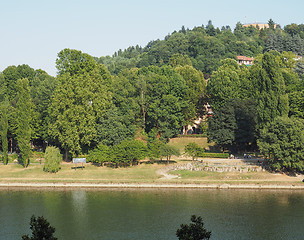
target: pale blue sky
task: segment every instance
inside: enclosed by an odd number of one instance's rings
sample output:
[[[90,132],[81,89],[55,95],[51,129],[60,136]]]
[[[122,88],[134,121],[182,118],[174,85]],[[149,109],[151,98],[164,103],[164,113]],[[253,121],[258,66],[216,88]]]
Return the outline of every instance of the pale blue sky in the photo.
[[[292,23],[304,23],[303,18],[304,0],[291,0],[287,1],[279,0],[257,0],[253,1],[231,0],[156,0],[152,1],[136,0],[112,0],[106,1],[98,0],[0,0],[0,71],[11,65],[27,64],[36,69],[40,68],[52,75],[56,76],[55,60],[59,51],[65,48],[77,49],[96,57],[111,55],[117,50],[137,45],[144,46],[151,40],[162,39],[169,33],[180,29],[182,25],[190,29],[196,26],[206,25],[210,19],[216,28],[228,24],[233,29],[238,21],[244,24],[246,15],[247,22],[266,22],[271,18],[282,26]]]

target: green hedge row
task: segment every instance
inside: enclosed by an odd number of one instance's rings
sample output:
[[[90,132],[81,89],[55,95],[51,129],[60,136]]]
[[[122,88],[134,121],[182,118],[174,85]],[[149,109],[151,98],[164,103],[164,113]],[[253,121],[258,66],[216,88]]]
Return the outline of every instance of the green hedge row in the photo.
[[[205,134],[191,134],[185,135],[187,134],[183,135],[179,135],[176,137],[181,138],[196,138],[207,137],[207,133],[203,133]]]
[[[199,157],[212,158],[227,158],[229,157],[229,153],[215,153],[205,152]]]

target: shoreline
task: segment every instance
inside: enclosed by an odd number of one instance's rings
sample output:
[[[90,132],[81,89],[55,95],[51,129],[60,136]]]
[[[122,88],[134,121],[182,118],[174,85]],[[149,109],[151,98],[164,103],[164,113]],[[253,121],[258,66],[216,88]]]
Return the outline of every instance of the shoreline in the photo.
[[[67,189],[87,188],[90,189],[101,189],[120,188],[124,189],[129,188],[146,189],[144,188],[153,189],[163,188],[182,189],[256,189],[260,190],[264,189],[268,190],[273,189],[300,190],[304,190],[304,185],[289,185],[261,184],[227,184],[223,183],[203,184],[170,184],[162,183],[164,184],[146,183],[58,183],[34,183],[9,182],[5,183],[0,183],[0,189],[11,188],[20,188],[31,189],[44,188]]]

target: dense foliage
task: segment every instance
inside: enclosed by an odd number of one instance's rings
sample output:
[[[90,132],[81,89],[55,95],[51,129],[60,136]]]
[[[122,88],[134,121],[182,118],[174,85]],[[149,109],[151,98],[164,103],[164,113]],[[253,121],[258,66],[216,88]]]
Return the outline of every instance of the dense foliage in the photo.
[[[23,235],[22,238],[24,240],[56,240],[58,239],[54,236],[55,230],[55,228],[49,225],[51,224],[42,216],[38,216],[37,218],[33,215],[30,220],[30,222],[31,236],[27,235]]]
[[[49,172],[54,173],[58,172],[60,168],[60,164],[62,160],[62,156],[59,149],[55,147],[50,146],[46,148],[44,156],[45,161],[43,170],[46,172]]]
[[[9,66],[0,75],[0,127],[1,141],[4,163],[7,163],[8,150],[17,152],[24,167],[28,166],[31,148],[44,149],[48,145],[57,146],[67,159],[83,154],[88,154],[88,160],[101,165],[105,162],[110,162],[120,165],[131,165],[143,158],[148,157],[152,159],[165,158],[169,161],[171,156],[179,153],[166,144],[168,139],[182,133],[186,126],[192,125],[194,120],[205,116],[205,105],[210,104],[214,112],[209,115],[208,126],[203,121],[203,127],[208,133],[209,141],[213,141],[224,150],[228,149],[235,152],[262,149],[263,129],[279,117],[298,119],[304,118],[304,64],[299,56],[304,54],[304,25],[289,24],[282,29],[270,19],[269,28],[261,29],[254,26],[245,27],[238,22],[233,30],[228,26],[216,29],[210,20],[207,25],[173,32],[161,40],[150,41],[145,47],[137,46],[118,51],[113,56],[93,57],[78,50],[66,49],[59,52],[56,61],[58,74],[55,78],[40,70],[35,70],[27,65]],[[239,65],[236,60],[237,54],[256,58],[253,66]],[[142,133],[142,137],[136,138],[137,133]],[[269,165],[278,166],[269,161]],[[286,161],[284,156],[281,161]]]
[[[204,221],[203,223],[201,216],[197,217],[194,215],[192,215],[191,218],[191,223],[189,224],[181,224],[180,228],[176,231],[176,236],[177,236],[179,240],[197,240],[210,239],[211,235],[211,231],[208,231],[204,226]]]
[[[261,152],[267,157],[271,167],[275,169],[292,172],[293,171],[297,171],[304,172],[304,124],[303,119],[299,119],[283,117],[278,117],[268,124],[263,128],[261,132],[261,136],[258,142]]]

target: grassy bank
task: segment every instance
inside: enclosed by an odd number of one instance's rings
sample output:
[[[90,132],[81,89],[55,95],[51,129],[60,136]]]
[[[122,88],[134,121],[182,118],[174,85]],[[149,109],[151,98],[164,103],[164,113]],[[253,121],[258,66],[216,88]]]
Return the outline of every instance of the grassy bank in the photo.
[[[185,170],[173,171],[168,173],[178,176],[178,178],[169,179],[165,177],[159,172],[167,166],[164,164],[143,164],[136,166],[124,168],[118,168],[100,167],[90,164],[86,164],[84,169],[79,168],[75,170],[73,164],[69,163],[62,163],[60,172],[54,174],[43,172],[43,165],[37,164],[32,164],[26,169],[19,165],[18,164],[0,165],[0,182],[12,182],[35,183],[43,183],[48,182],[52,183],[56,182],[77,183],[147,183],[164,184],[168,183],[175,184],[208,184],[212,183],[231,184],[257,184],[304,185],[301,181],[300,177],[293,177],[285,175],[266,172],[252,172],[248,173],[230,172],[221,172],[189,171]],[[187,162],[184,160],[176,160],[176,164]]]
[[[9,182],[36,183],[135,183],[168,184],[261,184],[268,185],[272,184],[285,185],[304,185],[301,181],[304,176],[289,176],[282,174],[278,174],[266,172],[219,172],[197,171],[182,170],[167,172],[165,162],[152,163],[144,163],[135,166],[122,168],[101,167],[88,163],[86,164],[84,169],[79,168],[75,170],[73,164],[64,162],[61,165],[61,170],[57,173],[47,173],[43,171],[43,153],[35,153],[28,168],[24,168],[17,163],[13,163],[18,155],[10,155],[10,164],[6,165],[0,164],[0,182],[5,183]],[[203,161],[206,165],[219,167],[224,166],[246,167],[257,164],[257,160],[251,160],[251,161],[239,159],[211,159],[204,158]],[[187,143],[194,142],[205,149],[214,146],[208,143],[206,138],[186,137],[188,138],[176,138],[171,140],[169,144],[178,148],[182,154]],[[173,159],[170,164],[183,164],[191,161],[186,159],[183,157]],[[42,164],[39,164],[41,160],[42,158]]]

